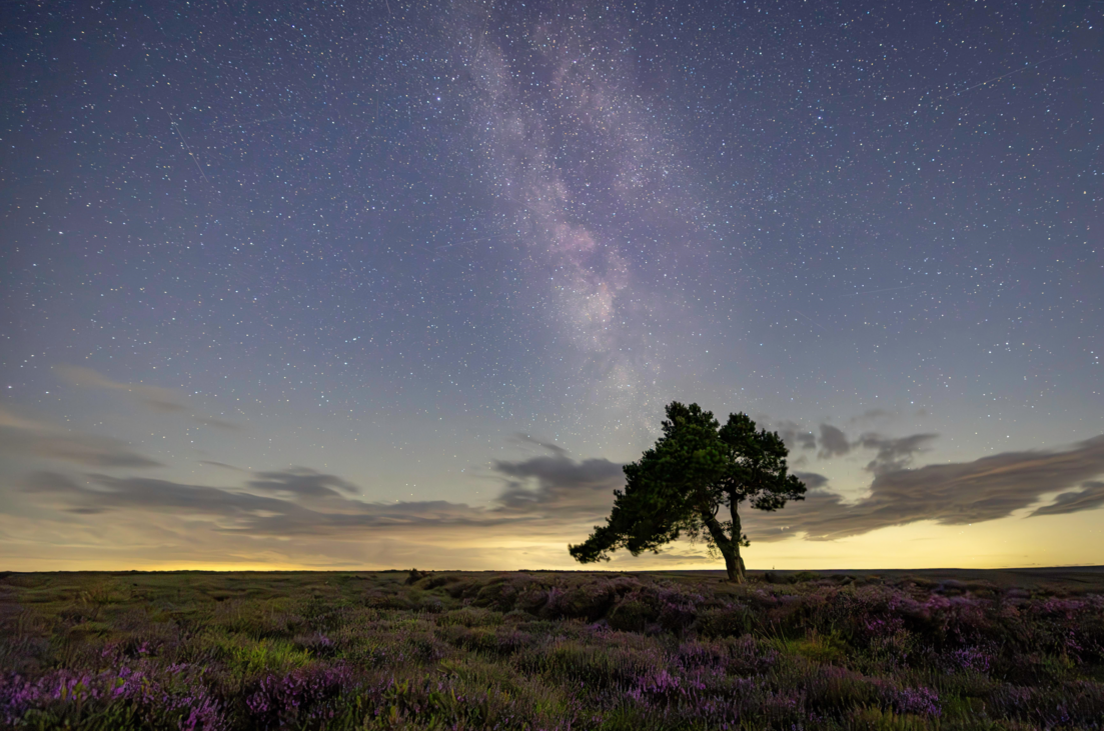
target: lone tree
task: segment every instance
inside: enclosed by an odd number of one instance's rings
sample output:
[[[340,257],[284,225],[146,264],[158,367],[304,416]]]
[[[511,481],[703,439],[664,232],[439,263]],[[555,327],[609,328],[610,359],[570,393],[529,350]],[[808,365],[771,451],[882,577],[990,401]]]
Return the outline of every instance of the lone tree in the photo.
[[[695,539],[704,535],[709,546],[723,554],[730,582],[743,583],[745,571],[739,548],[750,544],[742,531],[738,507],[746,499],[754,509],[772,511],[782,508],[788,500],[803,500],[806,487],[796,476],[789,474],[786,461],[788,450],[777,433],[757,429],[753,420],[744,413],[731,414],[723,428],[710,412],[702,410],[698,405],[673,402],[667,406],[662,436],[638,461],[623,466],[626,480],[625,490],[615,490],[615,501],[606,525],[598,526],[584,543],[569,546],[570,555],[583,564],[609,559],[610,552],[625,547],[635,556],[646,550],[658,553],[660,548],[685,534]],[[731,519],[718,519],[722,507],[727,505]]]

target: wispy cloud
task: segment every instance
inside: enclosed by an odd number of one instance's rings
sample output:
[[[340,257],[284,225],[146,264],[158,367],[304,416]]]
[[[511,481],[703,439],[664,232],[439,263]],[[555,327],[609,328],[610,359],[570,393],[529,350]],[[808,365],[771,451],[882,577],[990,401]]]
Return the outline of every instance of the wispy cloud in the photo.
[[[294,499],[306,497],[315,498],[344,498],[350,495],[355,496],[361,493],[360,489],[351,483],[336,476],[320,473],[307,468],[297,467],[286,471],[266,472],[258,473],[257,478],[247,482],[248,487],[256,491],[274,494],[281,497]]]
[[[460,530],[496,528],[516,532],[537,529],[545,533],[599,518],[612,504],[612,492],[622,481],[620,465],[604,459],[572,460],[562,448],[543,444],[552,453],[513,462],[495,461],[494,470],[507,484],[491,506],[477,507],[443,500],[385,503],[360,500],[361,488],[340,477],[301,467],[249,474],[241,484],[216,487],[141,477],[116,477],[95,472],[77,477],[54,471],[39,471],[25,478],[24,492],[49,498],[43,502],[69,513],[92,515],[112,511],[160,513],[191,520],[202,519],[218,532],[281,536],[328,535],[370,530],[374,533],[449,528]]]
[[[851,417],[846,421],[850,424],[857,425],[868,422],[883,421],[892,419],[897,415],[887,410],[877,408],[868,410],[856,416]]]
[[[171,514],[183,519],[205,519],[217,532],[283,536],[325,535],[348,530],[361,531],[372,528],[405,528],[447,524],[497,523],[502,521],[484,510],[445,501],[372,503],[351,499],[333,489],[323,504],[305,505],[302,497],[318,497],[317,491],[333,484],[349,484],[335,476],[313,473],[313,481],[299,469],[289,473],[264,473],[270,477],[238,487],[214,487],[139,477],[118,478],[102,474],[88,474],[79,479],[61,473],[46,471],[34,473],[24,480],[24,491],[39,495],[49,495],[50,503],[70,512],[90,514],[124,510]],[[276,486],[293,485],[292,492],[277,496],[258,494],[249,490],[269,492]]]
[[[21,417],[0,407],[0,450],[11,455],[63,461],[95,468],[138,468],[161,467],[162,463],[140,454],[124,442],[114,438],[70,431],[48,423]]]
[[[833,539],[860,534],[882,528],[927,520],[947,525],[975,523],[1007,517],[1015,511],[1030,507],[1047,494],[1062,492],[1055,504],[1037,509],[1032,515],[1060,514],[1095,508],[1104,504],[1104,490],[1099,482],[1085,482],[1104,473],[1104,434],[1062,450],[1012,452],[989,456],[971,462],[927,465],[916,469],[876,470],[867,497],[854,504],[846,504],[839,495],[822,490],[810,492],[804,502],[793,503],[774,515],[752,512],[745,521],[753,540],[775,540],[800,533],[813,540]],[[923,444],[928,434],[890,448],[889,461]]]
[[[199,464],[217,467],[228,470],[238,472],[247,472],[248,470],[232,465],[223,462],[207,460],[199,460]]]
[[[87,367],[60,364],[53,367],[64,381],[76,386],[101,389],[127,394],[148,408],[158,412],[169,413],[186,412],[189,408],[184,394],[174,389],[140,383],[131,383],[115,381]],[[191,415],[194,420],[204,425],[227,430],[242,430],[241,425],[221,418],[199,415]]]
[[[539,439],[523,433],[515,433],[506,440],[522,447],[530,447],[534,446],[550,452],[554,454],[566,456],[568,451],[552,442]]]
[[[1052,504],[1037,508],[1029,517],[1066,514],[1097,508],[1104,504],[1104,482],[1096,481],[1091,481],[1081,484],[1081,490],[1061,493],[1057,496]]]
[[[71,384],[84,387],[97,388],[128,393],[150,408],[158,411],[173,412],[186,410],[183,395],[172,389],[138,383],[126,383],[114,381],[87,367],[64,365],[58,365],[53,368],[64,380]]]

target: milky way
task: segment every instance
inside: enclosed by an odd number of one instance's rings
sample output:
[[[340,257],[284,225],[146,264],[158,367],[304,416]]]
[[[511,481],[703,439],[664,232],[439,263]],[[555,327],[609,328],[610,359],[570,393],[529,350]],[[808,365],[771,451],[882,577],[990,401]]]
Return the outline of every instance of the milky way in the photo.
[[[525,275],[534,291],[534,306],[553,322],[569,366],[566,376],[581,381],[586,398],[613,416],[639,415],[656,403],[649,389],[661,375],[661,364],[668,360],[663,323],[655,320],[662,301],[678,302],[676,292],[661,290],[646,262],[663,245],[689,246],[696,236],[692,222],[673,221],[669,207],[678,201],[689,207],[674,147],[644,100],[634,92],[631,41],[618,20],[580,7],[499,23],[488,13],[481,28],[472,27],[457,44],[472,56],[468,66],[475,91],[472,102],[473,128],[486,161],[481,170],[499,202],[505,229],[523,243]],[[521,44],[510,43],[511,35],[525,39]]]

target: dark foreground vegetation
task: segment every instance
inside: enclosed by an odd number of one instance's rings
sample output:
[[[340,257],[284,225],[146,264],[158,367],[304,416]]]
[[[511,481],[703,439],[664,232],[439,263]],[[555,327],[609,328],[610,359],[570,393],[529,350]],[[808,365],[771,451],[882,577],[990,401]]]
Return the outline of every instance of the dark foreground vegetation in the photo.
[[[997,575],[980,572],[958,580],[923,575],[752,575],[739,587],[708,574],[496,573],[182,573],[0,574],[0,726],[7,728],[198,729],[1029,729],[1100,729],[1104,724],[1104,588],[1096,578]]]

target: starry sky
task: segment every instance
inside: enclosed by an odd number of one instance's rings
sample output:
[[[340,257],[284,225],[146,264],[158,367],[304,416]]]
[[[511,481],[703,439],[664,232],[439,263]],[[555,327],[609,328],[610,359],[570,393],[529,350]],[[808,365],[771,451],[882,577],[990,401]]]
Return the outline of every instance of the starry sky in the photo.
[[[666,402],[697,402],[722,418],[741,410],[784,437],[809,499],[772,514],[745,512],[748,568],[981,567],[1104,563],[1104,175],[1104,4],[1093,2],[514,2],[167,1],[6,3],[0,23],[0,242],[0,565],[17,570],[199,568],[573,568],[567,549],[607,515],[624,464],[655,442]],[[685,542],[657,555],[616,556],[609,569],[720,568],[702,545]]]

